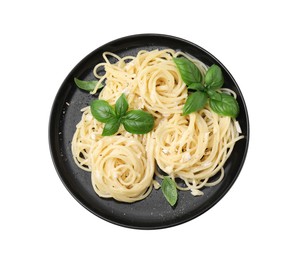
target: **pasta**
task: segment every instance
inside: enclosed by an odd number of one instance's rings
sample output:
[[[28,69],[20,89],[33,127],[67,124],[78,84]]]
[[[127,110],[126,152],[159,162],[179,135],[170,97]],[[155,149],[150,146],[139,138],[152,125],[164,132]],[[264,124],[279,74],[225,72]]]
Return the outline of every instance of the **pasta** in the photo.
[[[152,145],[148,146],[147,151],[141,141],[134,137],[118,136],[112,136],[109,138],[104,138],[95,144],[91,162],[94,169],[92,173],[92,182],[94,189],[100,197],[112,197],[120,201],[131,202],[142,199],[149,195],[152,188],[152,181],[154,173],[154,161]],[[151,141],[148,134],[148,139]]]
[[[89,107],[83,108],[81,121],[77,125],[72,142],[72,152],[75,163],[83,170],[90,171],[93,188],[100,197],[113,198],[119,201],[131,203],[143,199],[149,195],[153,187],[159,188],[154,176],[161,178],[165,175],[157,171],[156,163],[161,170],[173,179],[181,179],[184,184],[177,187],[181,190],[190,190],[193,196],[203,195],[203,187],[217,185],[224,178],[224,171],[223,166],[230,155],[235,143],[243,137],[240,133],[238,122],[231,118],[214,113],[207,104],[202,110],[183,116],[182,110],[188,95],[187,87],[183,81],[172,58],[183,56],[195,63],[204,78],[208,67],[201,62],[181,52],[177,52],[171,49],[163,50],[139,51],[136,57],[128,56],[122,58],[113,53],[107,52],[103,54],[104,61],[95,66],[93,73],[98,79],[98,84],[92,93],[97,92],[101,84],[105,85],[99,95],[99,99],[105,100],[113,106],[123,92],[129,104],[129,109],[141,109],[150,113],[154,116],[155,122],[153,130],[147,134],[139,135],[128,133],[122,125],[114,136],[101,136],[104,124],[94,118]],[[221,89],[222,92],[227,93],[236,97],[235,93],[228,89]],[[213,176],[217,178],[212,181]]]

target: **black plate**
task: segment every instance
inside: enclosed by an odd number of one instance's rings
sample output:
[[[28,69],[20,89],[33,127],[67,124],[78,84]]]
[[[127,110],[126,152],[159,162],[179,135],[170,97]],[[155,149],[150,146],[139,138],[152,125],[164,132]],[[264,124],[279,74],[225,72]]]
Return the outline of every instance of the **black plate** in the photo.
[[[68,190],[78,202],[94,214],[108,221],[125,227],[145,229],[153,229],[169,227],[186,222],[200,215],[217,203],[231,187],[238,176],[244,163],[248,148],[249,134],[249,125],[247,109],[241,92],[236,82],[221,62],[212,55],[197,45],[182,39],[166,35],[150,34],[143,34],[121,38],[108,43],[95,50],[78,63],[65,80],[59,90],[54,101],[50,117],[49,128],[49,141],[51,153],[54,164],[62,182]],[[77,124],[81,118],[80,109],[88,105],[96,97],[78,89],[73,82],[74,77],[84,80],[94,79],[92,72],[94,66],[102,60],[102,52],[111,51],[121,56],[136,55],[138,51],[143,49],[150,50],[158,49],[170,48],[183,51],[197,58],[208,65],[218,64],[223,70],[226,85],[237,93],[240,108],[239,121],[245,138],[236,143],[232,154],[225,165],[225,176],[222,182],[217,186],[203,189],[204,196],[194,197],[188,192],[179,192],[179,199],[175,209],[171,208],[164,198],[160,190],[154,190],[145,200],[130,204],[118,202],[112,199],[103,199],[97,196],[92,187],[90,173],[85,172],[77,167],[73,160],[71,152],[71,141]]]

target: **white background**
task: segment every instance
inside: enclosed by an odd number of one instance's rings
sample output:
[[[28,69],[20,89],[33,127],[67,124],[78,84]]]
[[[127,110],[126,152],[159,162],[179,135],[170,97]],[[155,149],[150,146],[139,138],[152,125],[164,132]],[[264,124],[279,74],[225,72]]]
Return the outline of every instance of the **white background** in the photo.
[[[297,19],[294,1],[167,1],[70,1],[2,1],[0,5],[0,53],[1,79],[0,84],[1,132],[0,227],[0,259],[150,259],[271,259],[297,259],[296,247],[297,220],[296,207],[296,160],[296,89],[297,53],[296,29]],[[85,56],[98,47],[116,38],[137,33],[161,33],[181,37],[200,45],[218,58],[230,71],[240,86],[249,110],[251,137],[248,155],[240,176],[230,191],[217,205],[201,216],[187,223],[168,229],[148,231],[128,229],[111,224],[91,214],[76,202],[64,187],[55,171],[49,152],[48,137],[48,124],[51,105],[62,82],[71,69]]]

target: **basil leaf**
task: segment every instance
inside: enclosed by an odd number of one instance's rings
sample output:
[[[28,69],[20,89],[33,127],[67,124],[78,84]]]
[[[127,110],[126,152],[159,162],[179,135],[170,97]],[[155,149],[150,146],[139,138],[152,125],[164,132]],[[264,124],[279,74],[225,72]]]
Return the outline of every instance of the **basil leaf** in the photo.
[[[120,126],[120,122],[119,118],[114,117],[114,118],[109,119],[105,124],[102,134],[102,136],[110,136],[116,133],[118,130]]]
[[[220,93],[214,90],[210,89],[209,90],[208,88],[207,93],[209,96],[209,98],[219,101],[221,101],[222,98]]]
[[[121,117],[127,112],[128,108],[128,103],[126,98],[124,94],[122,94],[118,99],[116,102],[115,107],[115,112],[118,117]]]
[[[93,100],[91,103],[91,112],[95,119],[96,119],[101,122],[105,123],[111,119],[116,117],[113,107],[111,107],[107,101],[103,100]]]
[[[207,101],[208,97],[208,95],[204,92],[198,90],[198,91],[195,92],[188,97],[185,104],[183,108],[183,115],[187,115],[198,110],[202,109],[205,105]]]
[[[132,110],[128,112],[121,119],[125,129],[127,131],[134,134],[144,134],[149,132],[153,129],[154,123],[154,119],[152,115],[144,111],[140,110]]]
[[[204,90],[204,87],[202,83],[198,82],[196,83],[191,83],[188,87],[188,89],[195,90],[202,90],[200,91]]]
[[[174,61],[181,75],[182,79],[187,86],[191,85],[193,83],[201,83],[202,81],[202,77],[201,73],[195,64],[189,60],[185,58],[173,58]]]
[[[172,207],[173,206],[176,204],[178,196],[176,185],[176,184],[170,177],[166,176],[163,180],[161,185],[161,189],[166,199],[169,203]]]
[[[236,118],[239,112],[239,106],[236,100],[233,96],[223,93],[216,93],[220,95],[216,95],[215,99],[212,97],[210,97],[209,104],[212,110],[216,113],[220,115],[234,117],[232,118]]]
[[[74,78],[74,81],[77,86],[78,87],[83,90],[85,90],[89,92],[93,91],[97,85],[98,83],[98,81],[86,81],[80,80],[76,78]],[[103,87],[102,83],[99,88],[102,88]]]
[[[220,67],[214,64],[207,70],[205,77],[205,82],[206,86],[210,88],[211,89],[215,90],[223,86],[224,82],[224,80],[222,72]]]

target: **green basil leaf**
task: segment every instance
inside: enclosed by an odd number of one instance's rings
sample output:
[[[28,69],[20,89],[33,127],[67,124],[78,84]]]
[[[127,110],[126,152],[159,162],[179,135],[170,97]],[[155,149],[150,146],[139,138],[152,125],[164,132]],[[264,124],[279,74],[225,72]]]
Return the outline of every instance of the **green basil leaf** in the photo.
[[[121,119],[123,124],[126,131],[135,134],[144,134],[149,132],[153,129],[154,123],[154,119],[152,115],[144,111],[140,110],[131,110],[126,113]]]
[[[187,86],[191,85],[193,83],[201,83],[202,81],[202,77],[201,73],[195,64],[189,60],[185,58],[173,58],[174,61],[181,75],[182,79]]]
[[[183,109],[183,115],[187,115],[198,110],[202,109],[205,105],[207,101],[208,97],[208,95],[204,92],[198,90],[192,94],[190,94],[186,101],[184,106]]]
[[[103,100],[93,100],[91,103],[91,112],[95,119],[96,119],[101,122],[105,123],[111,119],[116,117],[113,107],[111,107],[107,101]]]
[[[188,89],[195,90],[202,90],[200,91],[204,90],[204,87],[202,83],[198,82],[196,83],[191,83],[188,87]]]
[[[120,126],[120,119],[115,117],[110,119],[105,123],[105,125],[103,129],[102,136],[110,136],[115,134],[118,130]]]
[[[209,104],[212,110],[216,113],[220,115],[234,117],[232,118],[236,118],[239,112],[239,106],[236,100],[233,96],[223,93],[216,93],[220,95],[216,95],[216,99],[210,97]],[[218,96],[220,96],[220,97],[218,100]]]
[[[85,90],[89,92],[93,91],[97,85],[98,83],[98,81],[86,81],[80,80],[76,78],[74,78],[74,81],[77,86],[78,87],[83,90]],[[102,88],[103,87],[102,83],[99,88]]]
[[[173,206],[176,204],[178,196],[176,185],[176,184],[170,177],[166,176],[163,180],[161,185],[161,189],[166,199],[169,203],[172,207]]]
[[[214,64],[207,70],[205,77],[205,83],[207,87],[214,90],[218,89],[222,87],[224,83],[224,80],[222,72],[220,67]]]
[[[207,94],[210,96],[208,97],[214,100],[221,101],[222,99],[221,93],[218,92],[214,90],[210,89],[208,89],[207,92]]]
[[[115,107],[115,112],[118,117],[122,117],[127,111],[128,110],[128,106],[129,106],[126,98],[124,94],[122,94],[118,99],[116,102]]]

